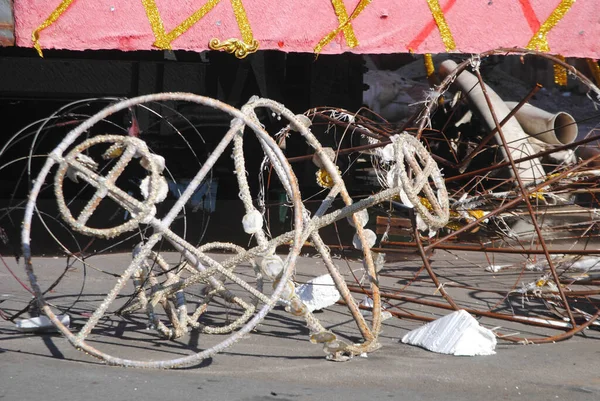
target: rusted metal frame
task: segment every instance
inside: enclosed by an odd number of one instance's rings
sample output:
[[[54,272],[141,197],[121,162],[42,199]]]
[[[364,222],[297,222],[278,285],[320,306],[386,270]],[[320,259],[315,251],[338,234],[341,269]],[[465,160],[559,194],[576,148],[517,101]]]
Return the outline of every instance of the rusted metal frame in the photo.
[[[457,199],[461,197],[465,193],[467,194],[473,192],[477,193],[478,188],[481,184],[482,179],[486,178],[487,174],[482,177],[473,177],[469,179],[459,187],[454,190],[454,194],[453,198]],[[482,188],[484,192],[485,192],[485,188]]]
[[[557,57],[543,52],[516,47],[514,48],[501,48],[485,52],[480,55],[480,57],[488,57],[494,55],[508,55],[512,54],[533,55],[547,59],[556,64],[558,64],[565,68],[570,73],[576,76],[580,80],[589,88],[600,95],[600,91],[593,81],[592,81],[573,66]]]
[[[554,264],[550,255],[540,227],[537,221],[536,213],[534,211],[529,198],[529,194],[521,178],[513,158],[510,153],[510,149],[498,120],[490,98],[487,92],[485,84],[479,70],[475,67],[474,72],[478,79],[482,91],[501,140],[502,144],[506,150],[506,155],[511,165],[521,192],[524,196],[523,197],[530,216],[532,225],[533,225],[539,239],[539,243],[543,250],[548,263],[549,268],[556,283],[560,283],[560,278],[555,268]],[[561,286],[557,285],[561,298],[564,303],[569,319],[574,328],[577,324],[569,306],[568,300]]]
[[[437,245],[435,249],[445,250],[474,252],[497,253],[510,254],[541,255],[546,253],[541,249],[524,249],[504,248],[480,246],[458,245]],[[548,253],[552,255],[563,254],[567,255],[571,254],[576,255],[600,255],[600,250],[596,249],[585,249],[581,250],[565,249],[549,249]],[[415,248],[419,245],[414,242],[383,241],[380,245],[387,245]],[[394,252],[397,249],[391,248],[373,248],[373,250],[390,251]]]
[[[353,131],[380,141],[380,143],[364,145],[338,150],[336,153],[338,155],[377,148],[385,146],[392,142],[388,139],[390,135],[381,135],[355,125],[352,129]],[[353,124],[337,120],[323,114],[315,114],[312,116],[322,118],[334,124],[347,128]],[[312,159],[315,154],[310,154],[308,155],[300,156],[288,158],[288,162],[291,163]]]
[[[571,149],[584,144],[598,140],[600,140],[600,135],[597,135],[569,144],[557,147],[531,155],[516,159],[514,159],[514,163],[520,163],[545,156],[559,151]],[[510,162],[503,162],[492,166],[446,178],[445,181],[449,182],[484,173],[505,167],[510,166]]]
[[[373,127],[370,127],[375,131],[369,131],[358,126],[352,127],[353,131],[380,141],[379,143],[363,145],[341,149],[336,152],[337,155],[341,155],[356,152],[380,148],[392,143],[392,141],[388,139],[391,135],[381,130],[377,130]],[[326,119],[334,124],[346,127],[350,126],[353,123],[348,123],[334,119],[322,114],[313,114],[314,117],[320,117]],[[309,155],[299,156],[288,158],[288,162],[293,163],[306,160],[310,160],[315,155],[310,153]],[[449,166],[454,166],[447,161],[447,160],[434,155],[432,155],[436,161],[445,162]],[[361,122],[360,124],[364,126],[368,126]],[[405,130],[401,130],[398,132],[402,132]]]
[[[522,201],[524,197],[528,196],[532,193],[536,192],[562,179],[572,172],[586,165],[587,165],[600,158],[600,153],[586,160],[577,165],[567,169],[553,177],[535,186],[528,191],[516,195],[516,198],[493,210],[486,215],[481,217],[450,234],[449,234],[424,247],[426,251],[436,248],[436,246],[466,231],[471,229],[483,221],[489,218],[499,214],[509,209]]]
[[[586,279],[568,280],[564,280],[564,279],[560,281],[562,282],[561,283],[572,285],[571,284],[583,285],[588,286],[595,285],[593,286],[600,285],[600,280],[596,279]]]
[[[353,130],[364,135],[380,140],[387,138],[389,138],[389,134],[381,132],[379,134],[368,129],[363,128],[358,126],[354,126]],[[348,126],[353,125],[353,123],[337,120],[322,113],[315,113],[312,117],[317,117],[326,120],[331,123],[347,128]],[[362,122],[361,123],[363,126],[374,130],[375,128],[369,124]],[[350,115],[353,113],[346,113]]]
[[[547,155],[562,150],[570,149],[592,141],[600,139],[600,135],[586,139],[549,150],[539,152],[533,155],[515,159],[516,164],[522,162]],[[383,147],[392,143],[390,140],[383,140],[379,143],[363,145],[341,149],[335,153],[339,155],[369,150]],[[475,175],[482,173],[489,172],[500,168],[509,166],[510,162],[502,162],[490,167],[480,169],[475,171],[464,173],[451,177],[445,178],[445,182],[449,182]],[[437,155],[432,154],[433,159],[437,162],[452,168],[459,168],[461,164],[457,164],[450,161]],[[288,158],[288,162],[293,163],[312,159],[313,154],[307,154],[309,155],[299,156]],[[503,124],[508,120],[506,119],[500,123]],[[517,110],[516,106],[513,110]],[[492,134],[496,133],[492,130]],[[474,157],[474,155],[469,157]]]
[[[456,77],[470,64],[469,59],[459,64],[452,74],[450,74],[437,86],[434,98],[430,99],[424,103],[423,107],[418,112],[414,113],[408,123],[412,124],[416,120],[420,119],[421,120],[418,126],[417,134],[417,138],[420,139],[423,131],[428,120],[427,118],[422,118],[425,116],[431,114],[431,110],[434,109],[435,105],[438,101],[442,93],[440,89],[449,87]]]
[[[564,61],[550,55],[537,51],[520,48],[501,48],[479,54],[477,57],[481,59],[494,55],[507,55],[512,54],[519,55],[535,55],[549,60],[564,67],[571,73],[576,76],[592,91],[600,98],[600,89],[589,79],[575,68]],[[449,87],[456,77],[471,64],[471,60],[465,60],[435,88],[439,89]],[[420,111],[414,114],[411,122],[420,117],[433,108],[435,103],[442,94],[439,90],[436,97],[428,100]],[[567,149],[570,147],[561,147],[541,153],[525,158],[515,160],[515,164],[534,158],[540,157],[544,154],[549,154],[560,150]],[[422,118],[419,125],[417,137],[420,138],[425,126],[427,119]],[[511,163],[502,163],[482,171],[490,171],[499,168],[509,166]],[[466,174],[472,175],[476,175],[477,173],[472,172]],[[462,176],[451,177],[451,179],[457,179]]]
[[[520,163],[551,154],[559,151],[571,149],[593,141],[600,140],[600,135],[597,135],[569,144],[557,147],[552,149],[539,152],[533,155],[523,157],[514,160],[515,163]],[[496,170],[505,167],[510,166],[510,162],[503,162],[492,166],[464,173],[454,176],[445,178],[445,182],[451,182],[462,179]],[[379,143],[363,145],[349,148],[342,149],[337,152],[338,155],[362,151],[383,147],[393,142],[386,140]],[[446,159],[436,155],[432,155],[435,161],[450,167],[456,168],[458,165],[451,162]],[[300,156],[288,158],[288,162],[292,163],[309,160],[313,157],[313,153],[308,155]]]
[[[454,163],[446,159],[445,158],[443,162],[439,162],[454,169],[458,162],[458,156],[456,152],[452,146],[448,146],[448,148],[454,158]],[[445,133],[445,126],[438,132],[443,136],[443,140],[439,139],[440,142],[444,142],[449,145],[450,141]],[[434,141],[438,138],[429,138],[425,136],[421,136],[426,143],[429,148],[431,148],[430,141]],[[449,123],[451,117],[449,115],[447,123]]]
[[[568,339],[572,337],[576,334],[582,331],[588,327],[597,320],[600,315],[600,310],[595,314],[588,320],[584,323],[578,326],[574,326],[569,330],[562,334],[554,336],[543,338],[522,338],[511,336],[499,336],[501,339],[514,342],[528,344],[536,344],[553,343],[558,341],[562,341]]]
[[[569,190],[570,193],[596,193],[600,192],[600,188],[591,188],[589,189],[581,189]]]
[[[571,290],[567,293],[570,298],[584,298],[589,301],[590,304],[598,303],[600,300],[594,302],[589,299],[589,296],[596,295],[600,294],[600,290]],[[500,295],[512,295],[514,294],[513,290],[509,291],[509,292],[491,289],[487,289],[476,287],[455,283],[450,283],[447,285],[454,287],[466,289],[476,291],[481,291],[493,293],[496,293]],[[559,292],[553,291],[549,291],[544,293],[538,298],[545,299],[553,299],[553,296]],[[578,285],[580,284],[578,280],[561,280],[561,283],[567,285]],[[492,310],[496,308],[494,307],[489,309]]]
[[[424,316],[391,310],[386,308],[386,311],[395,316],[401,318],[405,318],[419,321],[430,322],[437,319],[434,317]],[[359,305],[360,310],[372,311],[372,308],[365,305]],[[344,300],[340,300],[336,303],[342,305],[347,305]]]
[[[387,312],[396,317],[401,318],[405,318],[420,321],[427,322],[431,322],[437,319],[434,317],[418,315],[409,314],[409,313],[386,309]],[[361,309],[370,309],[365,306],[361,306]]]
[[[504,320],[528,325],[560,330],[560,328],[556,325],[540,322],[533,321],[526,319],[519,319],[519,316],[487,311],[466,307],[464,308],[460,308],[471,314],[500,320]],[[432,307],[447,310],[456,310],[449,305],[443,303],[396,294],[385,292],[381,292],[381,297],[385,299],[390,299]],[[349,286],[350,291],[370,295],[370,291],[353,286]],[[545,318],[542,319],[546,320],[564,323],[563,321]]]
[[[460,162],[452,162],[446,159],[439,158],[435,160],[452,168],[459,169],[463,167],[471,161],[484,147],[494,136],[497,132],[497,128],[494,128],[487,136],[483,138],[474,150],[464,159]],[[543,87],[539,84],[536,85],[507,115],[500,123],[501,127],[520,110],[526,102],[527,102]],[[442,128],[442,135],[448,123]],[[456,112],[453,110],[450,117]],[[451,149],[452,153],[456,156],[452,148]]]
[[[340,155],[357,152],[374,149],[378,148],[383,147],[392,143],[392,141],[386,139],[379,142],[379,143],[363,145],[341,149],[336,152],[337,155]],[[299,156],[288,158],[288,162],[293,163],[312,159],[315,154],[309,154],[307,155]],[[449,166],[452,166],[447,160],[438,156],[432,154],[431,156],[438,162],[442,162]]]
[[[461,96],[454,106],[452,107],[450,112],[444,124],[441,129],[441,131],[445,132],[447,127],[450,125],[451,120],[454,116],[458,110],[458,106],[461,104],[467,104],[466,98],[462,96]]]
[[[573,290],[568,292],[568,296],[571,298],[586,298],[590,296],[596,295],[600,295],[600,290]],[[588,285],[588,283],[584,282],[583,283],[578,280],[566,280],[564,279],[560,281],[561,284],[570,285]],[[549,294],[556,294],[556,292],[549,292]]]
[[[440,283],[429,262],[429,259],[421,241],[420,234],[417,226],[416,215],[414,209],[410,209],[410,217],[417,247],[422,259],[423,265],[442,296],[443,296],[455,311],[460,309],[449,294],[445,290],[442,284]]]
[[[338,155],[341,155],[351,153],[383,147],[393,142],[386,140],[378,143],[372,144],[363,145],[354,147],[341,149],[335,153]],[[288,158],[288,163],[293,163],[312,159],[315,154],[307,154],[309,155],[299,156]]]

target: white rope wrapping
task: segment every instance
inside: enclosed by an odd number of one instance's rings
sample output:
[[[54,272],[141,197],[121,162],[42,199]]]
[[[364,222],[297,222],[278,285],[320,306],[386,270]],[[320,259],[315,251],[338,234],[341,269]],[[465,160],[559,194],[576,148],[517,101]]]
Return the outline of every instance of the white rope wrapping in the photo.
[[[42,183],[54,162],[60,164],[55,186],[57,194],[62,196],[62,181],[69,171],[98,189],[98,193],[77,220],[67,214],[65,205],[61,211],[71,226],[86,234],[109,238],[136,227],[141,222],[151,225],[157,231],[136,253],[131,264],[80,332],[74,337],[65,327],[60,329],[73,344],[112,364],[147,367],[171,367],[191,364],[212,355],[237,341],[257,325],[280,297],[287,299],[288,312],[304,318],[315,342],[323,343],[331,359],[340,359],[378,348],[377,338],[381,322],[379,305],[374,305],[372,328],[368,327],[318,232],[323,227],[343,218],[349,218],[356,229],[356,246],[363,251],[365,264],[373,283],[376,279],[376,270],[370,249],[374,243],[374,233],[364,228],[368,220],[367,208],[393,197],[402,190],[431,227],[439,227],[443,220],[448,201],[440,171],[420,142],[406,133],[394,142],[395,164],[398,168],[398,181],[389,188],[356,202],[350,196],[332,157],[311,132],[305,116],[296,116],[279,103],[266,99],[253,98],[239,111],[211,99],[188,94],[158,94],[128,100],[109,107],[88,120],[75,130],[54,150],[39,176]],[[62,158],[62,154],[79,136],[97,122],[114,112],[134,105],[157,100],[187,100],[224,110],[234,117],[230,129],[165,217],[161,220],[156,219],[154,204],[159,197],[164,159],[149,153],[145,144],[137,138],[124,140],[118,136],[107,138],[96,137],[84,142],[87,147],[108,140],[125,149],[106,180],[93,172],[93,163],[85,163],[81,149]],[[100,352],[85,342],[85,339],[132,275],[138,298],[128,310],[144,307],[150,321],[163,336],[176,339],[192,327],[208,334],[224,334],[239,330],[219,344],[195,355],[166,361],[143,362],[120,359]],[[225,151],[233,141],[233,157],[240,198],[246,212],[242,223],[244,231],[256,238],[257,246],[247,250],[228,243],[210,243],[197,249],[171,231],[169,226],[202,182],[216,161]],[[302,245],[309,237],[313,239],[365,339],[363,344],[347,344],[325,329],[295,294],[292,276],[294,263]],[[291,130],[298,131],[315,151],[315,159],[333,180],[333,187],[313,216],[302,205],[296,178],[277,144],[260,126],[254,110],[260,107],[268,108],[289,121]],[[255,206],[248,182],[243,151],[243,131],[248,126],[255,132],[266,157],[281,182],[294,209],[294,230],[272,239],[265,232],[263,215]],[[126,225],[108,233],[94,231],[85,225],[96,205],[104,196],[108,196],[133,215]],[[136,154],[141,154],[144,166],[150,173],[146,199],[142,203],[129,196],[113,184],[118,174]],[[199,320],[216,295],[243,308],[243,313],[234,322],[220,326],[203,325]],[[164,237],[189,261],[181,270],[191,272],[184,280],[179,273],[171,272],[168,265],[152,248]],[[202,301],[189,316],[183,292],[188,286],[205,282],[209,287]],[[263,257],[263,263],[274,257],[276,247],[291,241],[293,249],[286,258],[261,269],[254,261],[254,257]],[[243,262],[251,262],[258,283],[253,287],[233,270]],[[211,259],[205,252],[218,248],[235,251],[234,255],[221,262]],[[262,292],[262,273],[274,281],[275,290],[270,297]],[[226,280],[238,285],[253,301],[248,302],[227,288]],[[156,262],[168,279],[163,283],[159,283],[148,262]],[[36,183],[26,210],[30,221],[36,197],[41,187]],[[431,204],[433,214],[414,200],[422,191]],[[162,323],[154,309],[161,304],[172,327]],[[347,206],[325,214],[339,195]],[[27,230],[30,223],[26,220],[23,238],[28,238]],[[30,280],[37,291],[36,279],[31,272]],[[53,313],[46,306],[45,310],[52,319]],[[263,209],[261,192],[258,205]],[[146,281],[151,287],[143,289]],[[264,305],[257,311],[258,302]]]

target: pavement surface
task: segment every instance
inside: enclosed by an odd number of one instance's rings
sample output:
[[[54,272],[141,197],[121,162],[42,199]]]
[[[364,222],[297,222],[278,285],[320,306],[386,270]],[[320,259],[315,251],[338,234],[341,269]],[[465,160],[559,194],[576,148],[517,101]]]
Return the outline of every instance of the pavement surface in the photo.
[[[225,351],[192,367],[169,370],[158,370],[112,367],[75,349],[58,333],[33,334],[19,332],[11,321],[0,320],[0,400],[88,400],[179,399],[269,401],[302,400],[481,400],[596,400],[600,399],[600,330],[592,328],[566,341],[542,345],[521,345],[499,340],[495,355],[470,357],[441,355],[399,342],[401,336],[424,323],[412,320],[393,318],[385,320],[380,339],[383,348],[364,357],[357,357],[345,363],[327,362],[321,347],[308,342],[308,331],[301,320],[276,307],[254,331]],[[125,317],[107,314],[87,339],[94,346],[111,355],[141,360],[170,359],[200,351],[227,337],[193,333],[177,340],[165,340],[146,327],[144,315],[138,314]],[[85,268],[77,264],[71,265],[61,281],[47,296],[47,300],[59,308],[69,308],[73,332],[77,330],[116,280],[110,273],[124,270],[131,256],[124,254],[99,256]],[[11,315],[26,307],[31,297],[11,273],[28,285],[21,265],[5,257],[6,266],[0,267],[0,307],[5,314]],[[336,305],[316,315],[324,325],[341,336],[356,340],[359,333],[344,305]],[[447,265],[452,275],[440,267],[440,274],[447,282],[480,277],[480,281],[490,282],[500,276],[482,271],[480,264]],[[65,269],[65,258],[35,258],[36,271],[43,287],[54,281]],[[398,285],[418,268],[418,262],[405,261],[402,265],[387,267],[382,276]],[[320,258],[302,257],[297,268],[299,282],[325,272]],[[543,330],[505,322],[480,320],[487,327],[502,325],[503,332],[535,336],[549,334]],[[452,295],[467,305],[494,302],[473,291],[462,291],[452,288]],[[448,312],[424,309],[419,306],[404,303],[402,311],[416,311],[436,318]],[[339,260],[335,262],[348,271],[360,272],[361,262],[347,264]],[[410,287],[430,296],[435,292],[424,282]],[[111,311],[125,303],[132,291],[131,285],[121,296]],[[208,318],[217,320],[228,313],[226,309],[214,311]],[[176,262],[177,255],[170,255],[172,264]],[[438,292],[434,298],[439,302],[443,301]]]

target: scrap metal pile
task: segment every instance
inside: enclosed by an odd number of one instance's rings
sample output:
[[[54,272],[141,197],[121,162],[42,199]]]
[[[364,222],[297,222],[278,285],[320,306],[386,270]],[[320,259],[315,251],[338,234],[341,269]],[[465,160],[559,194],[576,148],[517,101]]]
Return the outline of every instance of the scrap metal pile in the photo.
[[[600,257],[598,246],[598,182],[600,155],[594,130],[581,137],[575,121],[567,112],[549,113],[527,104],[538,88],[516,103],[505,102],[484,82],[479,69],[486,58],[518,50],[487,52],[458,64],[446,60],[439,67],[442,82],[427,93],[417,112],[401,124],[390,124],[365,109],[357,113],[331,108],[312,109],[298,116],[277,102],[254,97],[239,110],[212,99],[185,93],[164,93],[117,101],[82,122],[61,139],[34,177],[25,210],[22,238],[25,267],[42,310],[74,346],[112,365],[165,368],[192,365],[225,349],[252,331],[277,304],[305,323],[312,343],[322,344],[329,359],[340,361],[378,349],[383,317],[388,314],[427,322],[459,308],[493,322],[511,321],[554,330],[543,336],[515,335],[496,327],[497,336],[506,341],[542,343],[566,339],[594,324],[598,317]],[[70,331],[57,316],[62,309],[48,299],[48,288],[39,285],[32,232],[57,224],[79,236],[115,241],[127,235],[140,237],[130,264],[115,279],[114,287],[98,300],[77,332]],[[161,207],[169,191],[169,166],[178,161],[166,159],[144,141],[144,135],[108,134],[95,128],[124,110],[155,110],[176,101],[191,103],[221,111],[230,117],[230,128],[213,150],[197,163],[197,172],[170,208]],[[218,159],[232,160],[244,214],[239,226],[251,240],[246,247],[226,242],[195,242],[174,226],[185,213],[188,201],[208,179]],[[120,316],[141,314],[164,338],[177,339],[193,331],[218,339],[199,352],[162,360],[135,360],[107,354],[89,341],[95,328],[115,313]],[[304,248],[319,255],[362,339],[349,342],[325,327],[296,292],[297,261]],[[283,206],[293,214],[290,228],[277,236],[269,226],[273,208],[268,195],[275,186],[285,193]],[[247,173],[245,147],[254,136],[264,154],[258,187],[252,184]],[[590,103],[600,102],[600,91],[590,80],[569,65],[550,56],[520,52],[526,57],[543,57],[563,66],[587,88]],[[272,136],[265,130],[257,115],[265,111],[290,124]],[[297,175],[308,168],[316,169],[316,179],[321,188],[316,195],[299,186]],[[118,225],[93,220],[95,212],[108,204],[125,218]],[[331,254],[363,260],[363,273],[348,275]],[[309,146],[306,156],[286,157],[282,147],[297,137]],[[41,211],[42,194],[54,193],[60,214],[55,220]],[[352,234],[350,242],[327,243],[322,232],[332,227]],[[90,267],[83,251],[63,246],[68,261]],[[138,174],[139,196],[124,187],[124,173]],[[167,244],[181,255],[177,263],[169,262],[160,250]],[[223,302],[237,312],[224,319]]]

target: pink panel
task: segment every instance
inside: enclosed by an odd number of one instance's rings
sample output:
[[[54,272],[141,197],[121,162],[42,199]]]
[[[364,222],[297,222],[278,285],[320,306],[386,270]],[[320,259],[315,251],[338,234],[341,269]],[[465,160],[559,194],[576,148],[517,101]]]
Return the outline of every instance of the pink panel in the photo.
[[[124,50],[153,49],[154,36],[141,0],[74,0],[71,6],[53,25],[40,33],[41,48],[57,48],[78,50],[91,49],[117,49]],[[480,52],[499,47],[525,47],[534,34],[535,28],[545,21],[561,0],[440,0],[449,27],[456,44],[456,52]],[[411,51],[438,53],[446,50],[426,0],[377,0],[371,2],[352,24],[359,43],[357,47],[350,49],[341,33],[322,52],[335,54],[350,51],[358,53],[394,53]],[[330,0],[243,0],[254,36],[259,41],[261,49],[276,49],[288,52],[312,52],[321,38],[335,28],[338,23]],[[576,1],[564,18],[552,30],[548,36],[551,52],[569,56],[600,58],[600,19],[600,1]],[[210,39],[241,38],[230,1],[223,0],[200,21],[172,43],[173,48],[199,51],[206,50]],[[30,47],[32,31],[43,22],[59,4],[61,0],[14,0],[16,42],[18,46]],[[204,4],[207,0],[155,0],[168,32]],[[349,14],[354,8],[359,0],[345,0]]]

